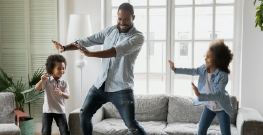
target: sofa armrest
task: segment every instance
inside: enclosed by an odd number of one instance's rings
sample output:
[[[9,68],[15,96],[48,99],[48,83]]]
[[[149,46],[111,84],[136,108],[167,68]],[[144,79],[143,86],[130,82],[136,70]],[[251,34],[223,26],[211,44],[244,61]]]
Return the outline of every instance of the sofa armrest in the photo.
[[[240,135],[263,135],[263,118],[259,113],[257,110],[250,108],[240,108],[238,111],[236,123],[237,129]]]
[[[80,126],[80,120],[79,116],[80,110],[82,108],[77,108],[79,109],[76,109],[69,114],[69,118],[68,122],[70,133],[73,135],[81,135]],[[99,122],[104,118],[104,114],[103,107],[101,108],[93,115],[92,120],[93,125]]]

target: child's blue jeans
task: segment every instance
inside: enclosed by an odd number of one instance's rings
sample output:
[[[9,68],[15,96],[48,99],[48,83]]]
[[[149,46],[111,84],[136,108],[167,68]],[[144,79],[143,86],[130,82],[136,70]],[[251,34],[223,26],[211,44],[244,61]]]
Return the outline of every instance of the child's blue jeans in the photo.
[[[199,123],[198,135],[206,135],[207,133],[207,131],[212,122],[215,117],[216,116],[217,116],[219,121],[221,132],[222,135],[231,135],[230,128],[230,117],[224,110],[222,111],[212,111],[205,106],[205,108],[204,109],[201,117]]]

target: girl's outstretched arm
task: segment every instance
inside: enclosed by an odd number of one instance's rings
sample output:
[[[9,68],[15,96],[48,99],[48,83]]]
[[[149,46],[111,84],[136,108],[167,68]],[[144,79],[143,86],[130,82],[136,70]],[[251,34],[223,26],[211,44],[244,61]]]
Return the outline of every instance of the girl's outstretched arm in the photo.
[[[197,68],[176,68],[175,69],[174,64],[173,62],[169,60],[168,62],[169,62],[171,70],[174,71],[175,74],[183,74],[195,76],[196,75],[200,75],[206,68],[204,63],[202,66],[201,66]]]

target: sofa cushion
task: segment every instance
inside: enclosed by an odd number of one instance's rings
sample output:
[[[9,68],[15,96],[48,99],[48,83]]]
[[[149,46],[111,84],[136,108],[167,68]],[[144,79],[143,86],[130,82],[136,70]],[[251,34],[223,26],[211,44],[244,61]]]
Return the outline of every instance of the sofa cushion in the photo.
[[[190,123],[169,123],[165,129],[163,130],[169,135],[196,135],[198,132],[198,124]],[[209,128],[207,132],[207,135],[221,135],[220,126],[217,124],[212,124]],[[238,133],[237,129],[235,125],[231,124],[231,135],[238,135]]]
[[[167,120],[168,104],[168,96],[166,95],[135,95],[135,109],[136,119],[140,121],[165,121]],[[103,105],[105,113],[105,118],[117,118],[121,119],[120,115],[115,106],[111,103],[105,103],[107,104]]]
[[[122,119],[110,118],[109,119],[105,119],[100,122],[93,125],[93,131],[94,135],[132,135],[132,134],[125,125]],[[164,121],[149,121],[147,122],[139,122],[139,124],[143,127],[147,134],[148,135],[166,135],[166,133],[162,130],[164,130],[166,126],[166,122]]]
[[[171,95],[170,97],[169,95],[168,111],[168,115],[167,119],[168,123],[178,122],[193,123],[198,123],[201,117],[202,111],[203,113],[204,104],[197,106],[193,106],[194,103],[196,99],[192,98],[193,97],[177,96]],[[235,125],[237,113],[238,107],[238,103],[236,97],[231,96],[230,98],[233,108],[233,114],[231,117],[231,123]],[[216,116],[212,123],[213,124],[219,124],[218,119]]]
[[[14,94],[10,92],[1,92],[0,95],[0,123],[13,123],[15,122],[15,118],[14,107],[15,109],[14,100]]]
[[[168,123],[179,122],[191,123],[195,123],[195,124],[199,122],[204,106],[204,105],[197,106],[193,106],[195,99],[191,97],[179,96],[175,96],[171,95],[170,97],[169,95],[168,113],[168,117],[167,119]]]
[[[14,124],[0,124],[0,135],[20,135],[20,131],[19,127]]]

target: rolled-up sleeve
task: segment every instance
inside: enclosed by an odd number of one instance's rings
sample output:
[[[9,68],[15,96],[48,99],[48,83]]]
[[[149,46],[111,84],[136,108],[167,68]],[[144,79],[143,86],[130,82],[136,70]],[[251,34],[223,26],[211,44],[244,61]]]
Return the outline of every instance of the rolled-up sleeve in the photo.
[[[65,81],[66,85],[65,90],[64,92],[70,94],[69,87],[69,85],[67,81]]]
[[[47,82],[49,79],[49,78],[43,82],[41,88],[41,90],[45,90],[47,83]]]
[[[77,43],[80,45],[81,45],[85,47],[89,47],[95,45],[102,45],[104,42],[106,36],[109,30],[109,28],[106,28],[101,31],[88,37],[82,39],[78,38],[76,38]]]
[[[140,49],[142,46],[144,42],[144,37],[142,33],[138,33],[134,35],[131,38],[125,42],[122,43],[116,46],[115,45],[116,54],[116,58],[119,58],[130,54]]]

